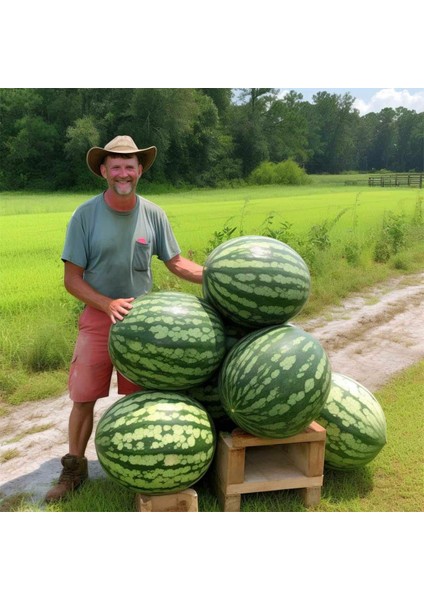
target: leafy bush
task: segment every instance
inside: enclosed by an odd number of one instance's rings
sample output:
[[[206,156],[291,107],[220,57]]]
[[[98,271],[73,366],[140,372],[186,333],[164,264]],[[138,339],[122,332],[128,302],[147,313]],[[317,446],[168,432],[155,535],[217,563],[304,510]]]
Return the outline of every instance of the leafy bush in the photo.
[[[358,266],[360,263],[362,249],[358,242],[352,239],[348,244],[345,244],[343,251],[343,256],[345,257],[348,264],[354,266]]]
[[[227,224],[225,224],[223,229],[219,231],[214,231],[214,232],[205,249],[205,255],[207,256],[217,247],[226,241],[237,235],[237,227],[232,227]]]
[[[331,247],[330,235],[329,235],[331,227],[327,220],[317,224],[311,227],[308,233],[308,240],[312,245],[316,247],[320,250],[325,250]]]
[[[303,185],[309,182],[309,178],[304,169],[299,166],[294,160],[286,160],[279,163],[274,163],[267,161],[261,163],[257,168],[253,170],[249,178],[249,183],[260,185],[280,184],[281,185]]]
[[[253,170],[249,178],[249,182],[254,184],[261,185],[268,185],[277,183],[276,178],[274,164],[266,160]]]
[[[289,185],[303,185],[308,183],[308,177],[304,169],[299,166],[295,161],[291,160],[287,160],[276,164],[275,168],[277,181],[279,183]]]
[[[374,251],[374,261],[382,263],[387,262],[391,256],[397,254],[406,245],[407,225],[404,214],[396,215],[388,210],[384,217],[380,236],[376,243]]]
[[[380,263],[385,263],[389,260],[391,255],[390,248],[386,240],[380,238],[376,243],[374,250],[373,257],[375,262]]]

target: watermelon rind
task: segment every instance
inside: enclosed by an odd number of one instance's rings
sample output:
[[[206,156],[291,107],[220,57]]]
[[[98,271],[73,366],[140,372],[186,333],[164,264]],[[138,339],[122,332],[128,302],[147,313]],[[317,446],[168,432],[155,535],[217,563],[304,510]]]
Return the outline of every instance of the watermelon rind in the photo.
[[[109,354],[116,369],[132,382],[151,390],[183,390],[206,381],[218,369],[225,354],[225,339],[223,322],[219,313],[205,300],[193,295],[180,292],[152,292],[135,300],[129,314],[112,326],[109,335]]]
[[[227,318],[235,323],[255,329],[287,322],[301,311],[309,297],[311,281],[308,268],[302,257],[286,243],[266,236],[253,235],[237,237],[222,243],[213,250],[206,259],[203,275],[203,296]]]
[[[190,487],[202,478],[207,471],[213,459],[216,443],[216,436],[213,421],[203,407],[194,400],[181,393],[165,391],[139,391],[120,399],[107,409],[98,422],[95,435],[95,447],[100,464],[108,476],[117,483],[135,492],[153,495],[160,495],[179,492]]]
[[[261,329],[248,335],[235,344],[224,360],[219,375],[219,388],[221,400],[228,415],[239,427],[257,437],[272,438],[285,438],[301,432],[319,415],[330,389],[331,379],[331,366],[327,355],[319,341],[299,327],[287,324]]]
[[[325,465],[335,470],[350,470],[362,467],[370,463],[380,452],[387,442],[387,425],[383,408],[373,394],[362,384],[350,377],[338,372],[333,372],[330,391],[319,416],[316,421],[326,428]]]

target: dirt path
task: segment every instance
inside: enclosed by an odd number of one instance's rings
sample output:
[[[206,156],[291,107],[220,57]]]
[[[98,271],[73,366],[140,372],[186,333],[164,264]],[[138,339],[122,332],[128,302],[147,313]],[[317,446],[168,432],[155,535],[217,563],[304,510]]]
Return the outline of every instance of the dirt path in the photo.
[[[318,339],[329,355],[333,371],[338,371],[355,379],[374,392],[389,380],[391,376],[424,358],[424,273],[417,275],[397,278],[361,294],[352,296],[339,306],[328,310],[320,317],[308,320],[298,319],[299,325]],[[70,407],[70,402],[67,395],[18,407],[8,416],[2,417],[0,427],[0,457],[8,453],[14,457],[0,464],[0,498],[22,492],[30,493],[35,500],[41,500],[60,470],[59,457],[67,453],[67,424]],[[87,453],[91,478],[104,476],[97,460],[92,436]],[[119,397],[113,384],[110,396],[99,400],[96,406],[95,423],[107,407]]]

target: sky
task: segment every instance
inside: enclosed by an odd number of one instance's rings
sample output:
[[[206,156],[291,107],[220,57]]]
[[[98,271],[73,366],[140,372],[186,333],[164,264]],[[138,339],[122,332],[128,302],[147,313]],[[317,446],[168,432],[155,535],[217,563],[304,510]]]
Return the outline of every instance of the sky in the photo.
[[[354,107],[363,115],[372,112],[378,112],[384,108],[389,107],[393,108],[402,107],[419,112],[424,112],[424,89],[416,88],[345,88],[281,88],[280,94],[283,95],[292,89],[303,94],[303,99],[308,101],[313,102],[312,98],[318,91],[328,91],[329,93],[341,95],[349,92],[355,100]]]

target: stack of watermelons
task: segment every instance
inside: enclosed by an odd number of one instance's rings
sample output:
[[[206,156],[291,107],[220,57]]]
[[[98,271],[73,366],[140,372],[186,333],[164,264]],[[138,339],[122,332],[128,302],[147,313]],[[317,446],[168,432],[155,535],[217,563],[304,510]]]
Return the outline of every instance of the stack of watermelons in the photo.
[[[331,468],[350,469],[365,465],[376,456],[386,442],[386,425],[383,411],[374,396],[357,382],[341,374],[333,373],[326,352],[315,338],[289,321],[304,308],[310,293],[310,274],[302,257],[285,243],[264,236],[243,236],[223,243],[210,254],[205,264],[203,283],[203,300],[189,294],[170,292],[151,293],[136,300],[130,314],[111,328],[109,349],[113,364],[127,378],[143,387],[144,391],[122,398],[107,410],[98,423],[95,441],[99,460],[106,472],[122,485],[143,493],[162,494],[181,490],[191,486],[205,474],[212,462],[216,441],[216,429],[238,427],[258,437],[281,438],[296,435],[316,419],[327,431],[325,462]]]

